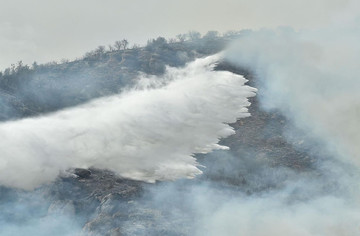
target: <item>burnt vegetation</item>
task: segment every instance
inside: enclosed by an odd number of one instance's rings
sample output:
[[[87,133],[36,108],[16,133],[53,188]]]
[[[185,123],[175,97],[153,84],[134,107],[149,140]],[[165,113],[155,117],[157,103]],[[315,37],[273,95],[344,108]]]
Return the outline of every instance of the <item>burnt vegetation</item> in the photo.
[[[125,39],[117,41],[107,47],[101,46],[87,53],[82,57],[73,61],[63,60],[59,62],[51,62],[44,64],[39,64],[35,62],[31,65],[27,65],[20,61],[0,73],[0,103],[1,109],[0,120],[16,119],[48,112],[80,104],[94,98],[119,93],[124,87],[132,85],[140,73],[151,75],[160,75],[164,73],[166,66],[178,67],[198,57],[209,55],[221,51],[231,39],[242,36],[247,31],[229,32],[220,37],[219,33],[215,31],[210,31],[203,36],[199,32],[191,31],[187,34],[179,34],[175,38],[167,39],[160,37],[148,40],[147,44],[141,47],[137,45],[129,46],[129,42]]]

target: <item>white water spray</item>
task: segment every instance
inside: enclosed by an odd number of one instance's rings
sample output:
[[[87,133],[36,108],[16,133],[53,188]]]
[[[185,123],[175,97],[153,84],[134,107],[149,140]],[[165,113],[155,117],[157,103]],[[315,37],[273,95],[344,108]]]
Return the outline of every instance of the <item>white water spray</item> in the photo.
[[[60,172],[73,167],[92,167],[109,169],[126,178],[153,182],[157,180],[172,180],[185,177],[192,178],[201,173],[193,154],[209,152],[213,150],[227,148],[217,144],[220,138],[227,137],[235,132],[227,123],[235,122],[237,118],[249,117],[246,107],[250,105],[247,98],[255,95],[255,89],[245,85],[246,81],[243,77],[229,72],[212,70],[214,66],[220,58],[219,54],[206,58],[197,60],[180,69],[169,68],[164,76],[166,84],[156,88],[127,91],[120,95],[98,99],[82,106],[65,110],[39,118],[31,118],[0,124],[1,149],[0,170],[0,185],[29,189],[54,180]]]

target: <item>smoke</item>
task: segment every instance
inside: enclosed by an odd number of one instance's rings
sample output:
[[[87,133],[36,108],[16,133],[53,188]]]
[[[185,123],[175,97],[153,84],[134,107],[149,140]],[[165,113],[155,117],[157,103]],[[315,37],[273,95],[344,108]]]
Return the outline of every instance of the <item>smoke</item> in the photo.
[[[245,107],[250,105],[246,97],[254,96],[256,90],[243,84],[247,81],[242,77],[228,72],[212,71],[213,67],[221,56],[218,55],[198,60],[181,69],[169,69],[165,75],[171,82],[165,85],[150,89],[130,90],[119,95],[95,100],[85,105],[57,112],[46,116],[2,123],[0,127],[1,138],[0,185],[30,189],[55,179],[59,173],[73,167],[94,167],[112,170],[122,177],[151,182],[158,180],[172,180],[185,177],[192,178],[201,173],[196,160],[193,156],[194,153],[206,153],[216,149],[227,149],[217,144],[220,138],[227,137],[235,132],[227,123],[235,122],[237,118],[250,116]]]
[[[77,235],[81,232],[82,218],[73,215],[74,211],[69,205],[62,205],[58,202],[51,202],[48,195],[44,189],[39,189],[32,192],[19,191],[12,189],[0,187],[0,235],[4,236],[37,235],[53,235],[64,236]]]
[[[163,77],[140,78],[136,88],[115,96],[99,99],[82,106],[62,111],[43,117],[7,122],[0,125],[2,158],[0,164],[0,183],[4,185],[30,189],[53,180],[59,173],[72,167],[93,167],[109,169],[124,177],[152,182],[159,180],[172,180],[185,177],[191,178],[201,173],[200,166],[205,165],[204,175],[194,179],[160,183],[146,186],[142,198],[120,203],[131,213],[125,222],[120,216],[99,208],[98,216],[120,222],[123,235],[355,235],[359,235],[360,227],[358,170],[359,142],[359,95],[358,91],[359,29],[352,27],[297,32],[289,28],[266,30],[250,33],[230,46],[225,53],[225,58],[238,66],[251,70],[257,79],[251,82],[259,89],[257,98],[260,104],[258,117],[244,118],[244,126],[255,130],[245,130],[247,137],[233,136],[218,143],[220,139],[230,136],[234,131],[227,123],[249,116],[246,107],[250,105],[247,100],[256,90],[244,85],[246,80],[229,72],[212,70],[220,55],[197,60],[181,69],[169,68]],[[303,157],[300,170],[290,159],[290,165],[282,165],[281,160],[284,153],[286,158]],[[221,143],[229,143],[236,149],[228,150]],[[195,159],[194,153],[204,153],[206,157],[199,156]],[[309,156],[315,162],[303,162]],[[289,120],[284,122],[277,113]]]
[[[280,133],[280,139],[284,139],[285,145],[280,142],[275,146],[271,146],[274,150],[257,151],[257,149],[267,149],[266,138],[249,141],[252,145],[246,146],[239,143],[252,137],[252,132],[278,132],[278,126],[266,121],[266,126],[248,132],[249,137],[236,140],[233,136],[222,141],[226,143],[232,143],[237,149],[216,151],[205,155],[201,163],[207,167],[204,171],[205,176],[196,179],[159,184],[148,189],[142,200],[152,209],[160,209],[161,213],[155,223],[157,229],[169,235],[269,235],[359,235],[360,230],[359,195],[359,148],[360,106],[358,71],[359,73],[359,29],[350,27],[332,28],[315,31],[295,31],[290,28],[254,32],[233,43],[226,51],[226,59],[237,66],[250,70],[256,79],[252,82],[259,90],[256,97],[260,104],[260,119],[268,119],[278,113],[285,117],[284,133]],[[299,170],[295,160],[287,167],[278,162],[281,154],[290,150],[290,155],[302,155],[313,160],[308,167],[301,163]],[[130,222],[124,230],[130,235],[140,231],[139,235],[159,235],[158,231],[139,222]],[[245,127],[256,117],[252,116],[243,122]],[[267,135],[274,137],[276,133]]]
[[[329,151],[339,158],[359,164],[360,149],[358,144],[360,140],[360,95],[358,91],[360,87],[359,72],[360,47],[357,43],[360,35],[359,28],[343,29],[334,28],[310,32],[306,31],[296,32],[290,29],[264,30],[254,33],[233,44],[229,50],[228,59],[236,64],[252,69],[261,82],[257,85],[261,92],[261,106],[267,110],[278,109],[299,127],[307,132],[309,136],[318,138],[323,141]]]
[[[315,31],[295,31],[290,28],[282,28],[275,30],[263,30],[249,34],[231,45],[226,51],[226,59],[236,65],[251,71],[258,80],[252,81],[259,90],[257,96],[260,103],[260,108],[270,114],[279,112],[290,121],[282,137],[287,138],[288,144],[317,159],[310,170],[296,171],[292,169],[270,164],[273,157],[265,155],[270,161],[264,162],[252,153],[252,147],[241,147],[235,152],[220,151],[217,155],[223,160],[215,164],[215,170],[223,169],[223,179],[230,176],[237,181],[234,187],[229,186],[234,180],[225,184],[220,184],[215,181],[194,184],[183,196],[196,213],[188,217],[198,219],[192,230],[201,235],[359,235],[359,187],[358,183],[360,150],[358,145],[360,141],[359,130],[360,125],[359,68],[359,28],[349,27],[345,29],[332,28]],[[173,190],[152,194],[171,194]],[[207,164],[213,159],[209,153]],[[213,167],[207,176],[213,176]],[[242,154],[247,152],[252,159]],[[318,143],[311,143],[314,139]]]
[[[353,190],[359,187],[353,182],[358,176],[350,168],[346,174],[340,166],[338,171],[331,168],[300,172],[284,167],[272,166],[254,158],[254,156],[239,156],[230,151],[220,150],[206,155],[207,167],[211,166],[211,162],[218,168],[225,168],[223,162],[229,164],[220,180],[209,179],[183,180],[170,183],[166,182],[155,185],[149,186],[142,198],[143,209],[147,209],[147,214],[154,214],[154,221],[150,224],[145,220],[135,220],[127,222],[123,228],[124,235],[158,235],[162,233],[170,235],[290,235],[357,235],[359,231],[359,225],[360,215],[358,211],[359,205],[355,195],[351,195]],[[237,171],[238,177],[231,176],[239,182],[229,181],[227,171]],[[216,172],[207,168],[205,175],[214,176]]]

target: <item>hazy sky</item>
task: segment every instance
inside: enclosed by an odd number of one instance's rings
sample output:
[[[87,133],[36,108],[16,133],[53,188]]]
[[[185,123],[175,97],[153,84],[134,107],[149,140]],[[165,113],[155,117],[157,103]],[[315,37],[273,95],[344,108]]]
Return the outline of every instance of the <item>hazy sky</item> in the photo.
[[[91,50],[100,45],[107,45],[119,39],[127,38],[131,43],[144,43],[147,39],[159,36],[172,37],[177,34],[195,30],[205,33],[209,30],[217,30],[221,32],[233,29],[272,27],[289,25],[297,29],[306,28],[314,28],[328,24],[336,19],[344,9],[349,8],[349,0],[297,0],[293,1],[285,0],[225,0],[219,1],[209,0],[81,0],[1,0],[0,15],[0,71],[21,59],[30,65],[33,61],[44,62],[65,58],[72,59],[82,56],[85,52]],[[348,14],[339,17],[348,18]]]

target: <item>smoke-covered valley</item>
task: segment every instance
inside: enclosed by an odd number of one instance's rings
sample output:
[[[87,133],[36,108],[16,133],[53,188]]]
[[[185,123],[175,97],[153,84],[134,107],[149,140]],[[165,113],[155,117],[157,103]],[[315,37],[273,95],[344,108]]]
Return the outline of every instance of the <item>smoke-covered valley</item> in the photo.
[[[180,42],[153,41],[148,47],[122,50],[78,61],[52,66],[53,70],[30,69],[26,74],[20,69],[6,77],[2,77],[2,88],[16,98],[16,103],[6,95],[2,95],[4,112],[0,132],[2,138],[0,166],[0,235],[285,235],[358,235],[360,230],[359,195],[358,177],[359,107],[358,57],[360,49],[357,45],[358,34],[356,30],[293,31],[287,27],[274,30],[246,31],[228,36],[217,36]],[[45,94],[50,87],[58,99],[51,99],[51,93]],[[62,81],[55,78],[62,78],[67,87],[61,87]],[[26,82],[20,79],[27,76],[32,75]],[[104,67],[109,75],[103,76]]]

